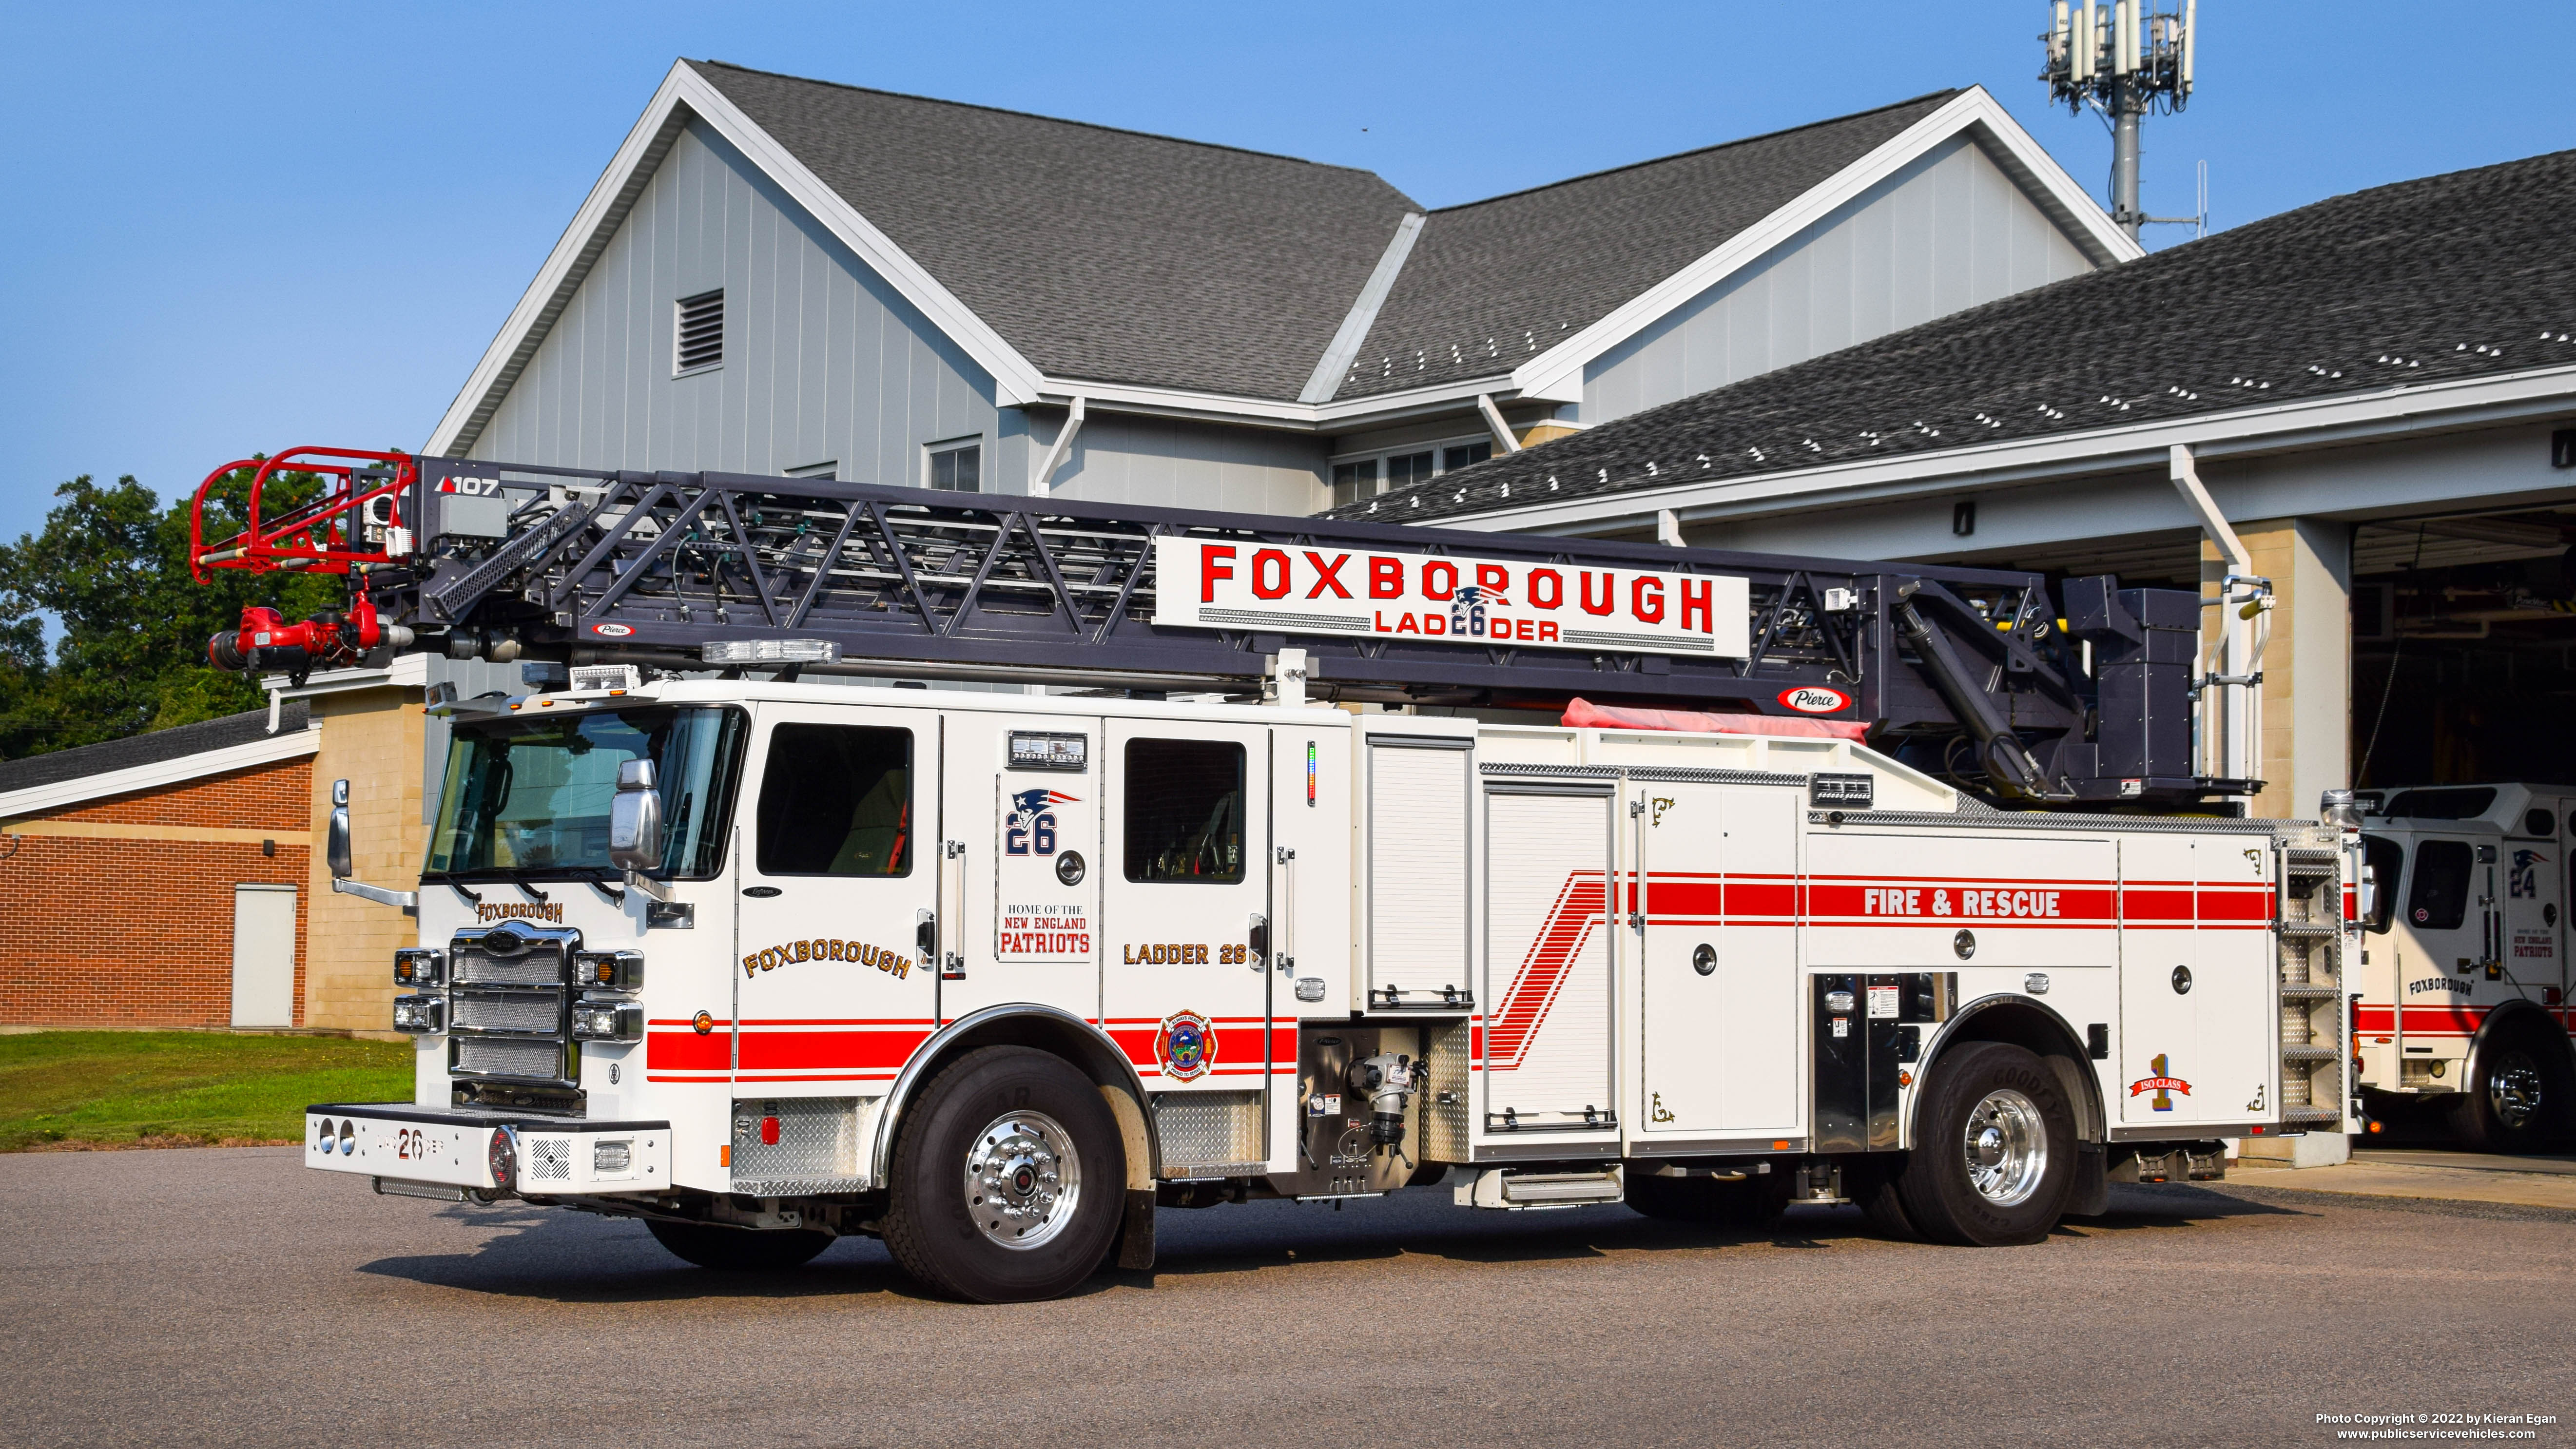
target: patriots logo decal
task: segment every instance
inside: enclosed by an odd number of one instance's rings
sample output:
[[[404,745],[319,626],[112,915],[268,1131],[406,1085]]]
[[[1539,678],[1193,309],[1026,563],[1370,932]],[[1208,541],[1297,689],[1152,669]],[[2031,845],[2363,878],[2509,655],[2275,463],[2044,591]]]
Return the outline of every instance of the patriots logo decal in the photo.
[[[1011,797],[1013,823],[1024,827],[1030,824],[1038,814],[1063,804],[1080,803],[1079,798],[1051,789],[1033,789],[1014,793]]]

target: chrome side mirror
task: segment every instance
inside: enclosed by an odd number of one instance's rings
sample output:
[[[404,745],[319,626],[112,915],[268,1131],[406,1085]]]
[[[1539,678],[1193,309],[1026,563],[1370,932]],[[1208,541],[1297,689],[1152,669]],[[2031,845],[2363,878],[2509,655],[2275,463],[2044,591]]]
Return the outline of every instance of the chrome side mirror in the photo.
[[[2378,868],[2366,865],[2361,872],[2357,903],[2359,915],[2363,922],[2377,921],[2380,885]]]
[[[350,790],[348,779],[334,781],[332,789],[333,808],[329,816],[326,847],[328,868],[335,879],[349,879],[353,874],[353,853],[350,811],[348,807]]]
[[[627,872],[648,871],[661,864],[663,825],[654,763],[647,759],[632,759],[620,764],[616,792],[611,805],[608,851],[611,862]]]

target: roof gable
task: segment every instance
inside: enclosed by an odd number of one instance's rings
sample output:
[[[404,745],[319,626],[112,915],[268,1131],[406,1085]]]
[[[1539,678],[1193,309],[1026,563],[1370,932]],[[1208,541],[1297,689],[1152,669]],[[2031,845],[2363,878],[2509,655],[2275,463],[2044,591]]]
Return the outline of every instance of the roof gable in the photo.
[[[1373,173],[1250,151],[704,63],[690,65],[1051,377],[1156,385],[1294,400],[1407,213],[1421,209]]]
[[[2576,217],[2576,150],[2351,193],[2165,250],[2135,262],[2044,286],[1663,406],[1374,500],[1406,522],[1490,515],[1617,494],[1704,487],[2318,400],[2576,366],[2576,249],[2565,244]]]
[[[1353,398],[1511,371],[1770,216],[1960,93],[1947,90],[1880,109],[1640,163],[1430,213],[1418,242],[1336,396]]]
[[[1088,392],[1099,402],[1298,426],[1327,425],[1402,405],[1398,392],[1459,399],[1479,391],[1564,398],[1586,362],[1965,125],[2001,142],[1998,161],[2078,243],[2108,261],[2136,250],[1980,88],[1970,88],[1449,209],[1424,226],[1413,203],[1374,174],[1281,156],[687,60],[674,66],[431,436],[428,451],[459,456],[472,448],[685,126],[703,121],[989,374],[999,407]],[[1407,378],[1396,353],[1409,345],[1418,365]]]

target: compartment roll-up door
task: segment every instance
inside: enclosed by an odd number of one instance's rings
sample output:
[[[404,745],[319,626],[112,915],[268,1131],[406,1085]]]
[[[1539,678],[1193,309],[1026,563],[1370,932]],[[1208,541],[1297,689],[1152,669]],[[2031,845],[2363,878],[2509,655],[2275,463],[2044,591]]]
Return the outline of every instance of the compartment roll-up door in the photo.
[[[1610,785],[1569,783],[1493,787],[1487,798],[1487,960],[1485,1129],[1489,1131],[1616,1130],[1611,1023],[1612,949],[1608,895],[1617,804]]]
[[[1367,761],[1368,997],[1371,1007],[1430,1007],[1464,1000],[1472,991],[1472,944],[1470,936],[1471,753],[1468,740],[1392,739],[1372,738]]]

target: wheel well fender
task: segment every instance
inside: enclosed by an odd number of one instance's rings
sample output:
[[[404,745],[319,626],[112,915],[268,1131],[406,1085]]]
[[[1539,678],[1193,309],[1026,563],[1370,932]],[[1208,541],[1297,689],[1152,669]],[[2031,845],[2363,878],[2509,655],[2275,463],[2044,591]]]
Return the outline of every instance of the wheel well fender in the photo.
[[[2576,1072],[2576,1045],[2571,1045],[2569,1034],[2546,1009],[2524,998],[2503,1002],[2489,1012],[2471,1041],[2461,1074],[2459,1090],[2468,1091],[2491,1044],[2505,1035],[2529,1028],[2552,1046],[2562,1071]]]
[[[888,1180],[895,1145],[906,1111],[921,1089],[949,1063],[968,1052],[988,1046],[1013,1045],[1048,1051],[1079,1070],[1097,1086],[1124,1139],[1128,1188],[1151,1190],[1160,1170],[1158,1144],[1149,1126],[1148,1099],[1132,1062],[1099,1027],[1063,1009],[1029,1002],[988,1007],[960,1018],[938,1031],[913,1056],[892,1084],[876,1125],[871,1150],[871,1181],[882,1187]]]
[[[2065,1020],[2046,1004],[2021,995],[1994,995],[1972,1001],[1958,1007],[1922,1051],[1916,1074],[1927,1078],[1947,1052],[1970,1042],[1999,1042],[2019,1046],[2036,1054],[2053,1069],[2074,1110],[2079,1140],[2096,1144],[2107,1140],[2106,1110],[2097,1076],[2089,1066],[2090,1059],[2080,1037]],[[1915,1114],[1922,1094],[1918,1093],[1906,1109],[1902,1141],[1911,1146],[1915,1140]]]

